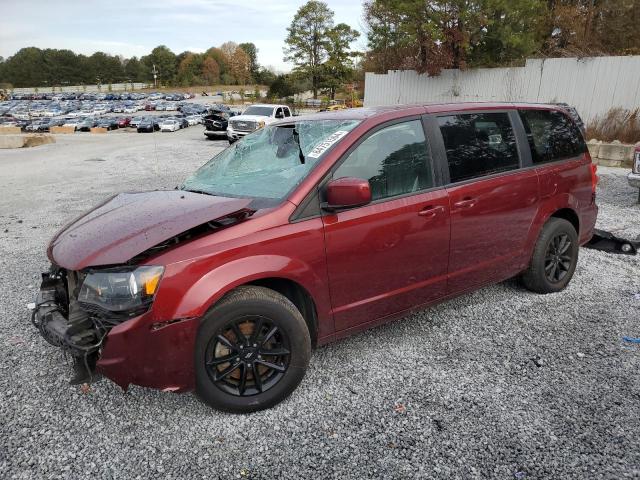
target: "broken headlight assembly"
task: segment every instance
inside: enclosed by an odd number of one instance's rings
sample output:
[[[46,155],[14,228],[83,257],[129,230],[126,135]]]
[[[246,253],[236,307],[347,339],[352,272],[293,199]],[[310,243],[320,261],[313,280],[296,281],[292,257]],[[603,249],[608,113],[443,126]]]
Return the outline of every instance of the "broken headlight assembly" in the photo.
[[[138,314],[148,310],[153,301],[165,267],[155,266],[141,266],[137,267],[114,268],[88,271],[83,281],[78,296],[78,302],[87,310],[94,310],[98,312],[130,315]]]

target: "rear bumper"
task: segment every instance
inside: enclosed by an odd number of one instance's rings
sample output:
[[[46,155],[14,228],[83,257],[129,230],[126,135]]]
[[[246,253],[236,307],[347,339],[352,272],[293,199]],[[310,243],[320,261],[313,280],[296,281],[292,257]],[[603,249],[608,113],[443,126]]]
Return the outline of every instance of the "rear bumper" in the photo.
[[[639,188],[640,190],[640,174],[632,172],[628,174],[627,178],[629,185],[635,188]]]
[[[228,135],[226,130],[216,130],[218,131],[210,130],[204,130],[204,135],[211,138],[224,138]]]

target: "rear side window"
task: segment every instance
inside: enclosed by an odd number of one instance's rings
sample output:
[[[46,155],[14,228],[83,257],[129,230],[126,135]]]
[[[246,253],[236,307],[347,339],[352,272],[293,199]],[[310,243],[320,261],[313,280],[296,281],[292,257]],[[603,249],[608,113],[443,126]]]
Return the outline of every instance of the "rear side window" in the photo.
[[[532,155],[533,164],[538,164],[576,157],[586,152],[586,145],[580,131],[573,121],[561,112],[545,110],[524,110],[519,112],[526,132]]]
[[[519,168],[519,159],[515,136],[509,117],[507,113],[476,113],[437,117],[444,142],[448,163],[451,183],[462,181],[512,170]]]
[[[393,125],[382,129],[372,134],[353,150],[334,173],[333,178],[352,177],[365,179],[369,181],[372,193],[372,199],[376,200],[419,191],[433,187],[433,178],[427,152],[427,147],[421,120],[414,120]]]

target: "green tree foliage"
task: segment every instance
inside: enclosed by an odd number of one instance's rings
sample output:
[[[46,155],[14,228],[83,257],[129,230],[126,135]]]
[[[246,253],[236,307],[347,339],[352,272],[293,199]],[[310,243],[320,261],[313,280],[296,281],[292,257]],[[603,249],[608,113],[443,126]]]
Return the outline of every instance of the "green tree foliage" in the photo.
[[[267,96],[275,99],[279,98],[283,98],[292,96],[296,93],[293,80],[292,81],[291,75],[287,75],[281,74],[276,77],[270,86]]]
[[[369,49],[365,62],[366,68],[382,72],[391,69],[406,68],[436,74],[443,68],[463,68],[470,64],[481,63],[485,65],[509,61],[534,52],[537,46],[536,22],[544,6],[543,0],[368,0],[364,4]]]
[[[124,65],[125,76],[127,81],[136,82],[143,82],[147,80],[149,76],[145,69],[145,68],[138,58],[134,56],[132,58],[125,60]]]
[[[141,61],[149,72],[153,72],[154,64],[158,74],[158,78],[159,84],[172,84],[176,76],[177,68],[177,57],[169,48],[163,45],[154,48],[149,55],[142,57]]]
[[[284,60],[293,62],[296,72],[310,79],[314,98],[316,98],[322,81],[323,65],[328,56],[327,51],[328,32],[333,28],[333,18],[334,12],[330,10],[325,2],[314,0],[310,0],[298,9],[290,25],[287,29],[288,35],[285,41],[287,45],[284,50]]]
[[[544,21],[544,16],[540,14],[544,11],[544,3],[540,1],[524,0],[480,0],[480,13],[476,28],[470,36],[470,45],[469,58],[472,65],[493,67],[508,64],[534,54],[540,47],[540,41],[539,30]]]
[[[533,55],[581,56],[607,54],[612,55],[640,53],[640,2],[631,0],[365,0],[364,7],[368,46],[363,65],[366,70],[384,72],[390,69],[411,69],[436,75],[442,68],[464,68],[468,66],[493,66],[508,65]]]
[[[331,99],[334,99],[336,91],[345,83],[354,79],[355,66],[353,60],[356,55],[350,51],[350,45],[360,36],[359,32],[353,29],[348,25],[344,23],[340,23],[327,32],[327,39],[325,46],[327,53],[327,60],[323,65],[323,72],[321,86],[327,90]]]

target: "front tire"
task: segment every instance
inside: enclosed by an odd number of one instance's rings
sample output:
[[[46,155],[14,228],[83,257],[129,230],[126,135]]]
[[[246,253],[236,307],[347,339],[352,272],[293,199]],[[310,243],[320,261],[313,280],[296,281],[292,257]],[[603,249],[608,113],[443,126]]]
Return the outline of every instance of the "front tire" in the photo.
[[[241,286],[229,293],[205,315],[198,331],[195,349],[196,392],[204,402],[216,409],[237,413],[247,413],[272,407],[290,395],[300,383],[307,369],[311,352],[310,334],[304,319],[293,303],[280,294],[267,288],[254,286]]]
[[[534,249],[530,265],[521,278],[525,287],[534,292],[543,294],[559,292],[565,288],[572,278],[577,264],[579,248],[577,232],[572,224],[566,220],[559,218],[550,218],[543,228]]]

